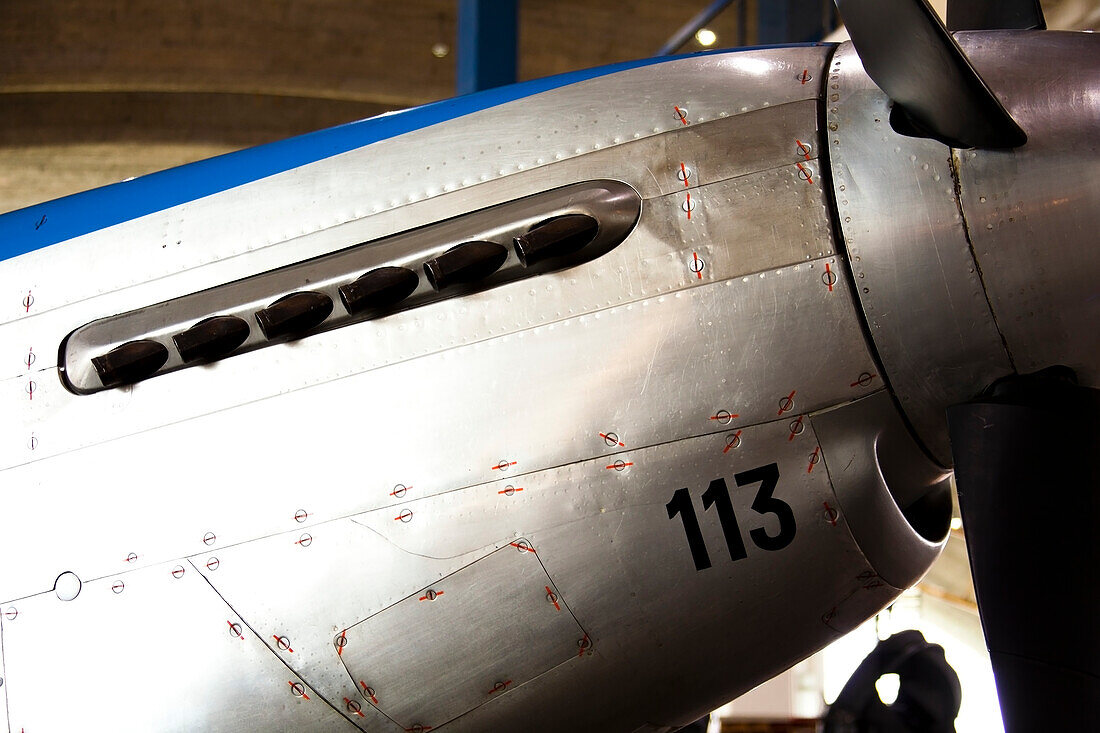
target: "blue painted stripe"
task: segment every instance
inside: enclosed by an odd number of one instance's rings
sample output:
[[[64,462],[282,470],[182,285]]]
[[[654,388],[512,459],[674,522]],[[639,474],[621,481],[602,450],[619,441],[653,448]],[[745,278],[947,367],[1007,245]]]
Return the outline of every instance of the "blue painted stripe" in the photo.
[[[107,227],[185,203],[376,142],[522,98],[600,76],[674,60],[683,56],[642,59],[539,79],[459,97],[351,123],[185,165],[28,207],[0,216],[0,260],[4,260]],[[729,53],[725,49],[695,55]]]

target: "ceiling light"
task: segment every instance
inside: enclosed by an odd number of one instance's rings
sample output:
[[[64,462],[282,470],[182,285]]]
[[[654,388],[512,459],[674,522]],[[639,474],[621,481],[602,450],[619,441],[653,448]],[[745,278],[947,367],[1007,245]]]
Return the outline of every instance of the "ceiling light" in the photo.
[[[703,28],[696,32],[695,37],[696,41],[701,45],[705,47],[713,46],[717,39],[716,34],[712,31],[706,28]]]

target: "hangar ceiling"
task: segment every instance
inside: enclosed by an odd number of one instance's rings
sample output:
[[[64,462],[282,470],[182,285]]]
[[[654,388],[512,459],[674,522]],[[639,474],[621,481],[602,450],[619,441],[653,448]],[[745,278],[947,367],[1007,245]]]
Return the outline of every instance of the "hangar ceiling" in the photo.
[[[12,1],[0,3],[0,202],[0,212],[224,152],[447,97],[455,94],[457,3],[452,0],[395,3],[376,0],[93,0]],[[519,5],[518,76],[527,79],[652,55],[676,29],[709,4],[709,0],[625,0],[615,3],[586,0],[522,0]],[[710,25],[720,45],[736,45],[739,12],[732,8]],[[755,2],[748,2],[746,28],[755,29]],[[684,51],[701,49],[693,40]]]

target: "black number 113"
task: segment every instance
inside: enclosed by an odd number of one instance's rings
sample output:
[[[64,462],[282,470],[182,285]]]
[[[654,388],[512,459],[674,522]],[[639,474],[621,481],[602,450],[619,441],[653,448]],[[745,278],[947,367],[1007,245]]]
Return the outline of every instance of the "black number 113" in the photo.
[[[779,532],[773,537],[762,527],[752,529],[749,533],[754,545],[769,552],[783,549],[794,539],[796,528],[794,514],[787,502],[772,496],[780,478],[777,463],[767,465],[735,474],[734,479],[738,487],[759,483],[760,487],[750,508],[760,515],[773,514],[779,519]],[[732,561],[745,559],[747,554],[725,479],[719,478],[712,481],[702,496],[704,512],[715,506]],[[670,520],[679,515],[683,523],[690,551],[697,571],[707,569],[712,565],[688,489],[683,488],[676,491],[666,506]]]

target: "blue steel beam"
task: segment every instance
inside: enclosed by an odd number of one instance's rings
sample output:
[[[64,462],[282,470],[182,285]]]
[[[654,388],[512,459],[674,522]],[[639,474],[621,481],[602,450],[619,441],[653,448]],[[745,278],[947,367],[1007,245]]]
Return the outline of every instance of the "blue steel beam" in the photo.
[[[517,53],[518,15],[517,0],[458,0],[458,15],[456,77],[456,91],[458,95],[466,94],[512,83],[517,82]]]

